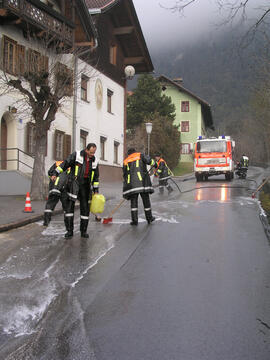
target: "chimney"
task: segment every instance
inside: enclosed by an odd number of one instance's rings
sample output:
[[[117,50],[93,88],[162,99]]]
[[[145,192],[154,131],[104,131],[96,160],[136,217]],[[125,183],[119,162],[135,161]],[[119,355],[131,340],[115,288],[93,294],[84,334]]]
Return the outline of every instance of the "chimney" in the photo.
[[[182,85],[183,81],[183,78],[179,77],[172,80],[174,81],[174,82],[180,85]]]

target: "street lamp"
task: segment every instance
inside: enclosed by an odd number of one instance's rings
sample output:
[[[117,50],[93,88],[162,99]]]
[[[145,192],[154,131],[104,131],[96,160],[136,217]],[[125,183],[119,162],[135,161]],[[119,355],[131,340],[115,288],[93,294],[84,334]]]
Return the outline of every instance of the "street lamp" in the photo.
[[[133,66],[129,65],[127,66],[126,66],[124,70],[125,76],[126,79],[131,80],[132,80],[135,75],[135,68]]]
[[[150,153],[150,135],[152,131],[152,123],[149,122],[145,124],[146,126],[146,130],[148,137],[148,157]]]

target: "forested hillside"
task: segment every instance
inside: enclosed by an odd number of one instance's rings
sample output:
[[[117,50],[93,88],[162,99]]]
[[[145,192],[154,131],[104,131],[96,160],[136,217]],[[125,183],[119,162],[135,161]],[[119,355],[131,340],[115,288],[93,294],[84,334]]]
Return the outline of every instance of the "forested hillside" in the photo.
[[[188,46],[184,46],[176,43],[168,50],[157,49],[150,51],[155,68],[156,75],[163,74],[171,78],[182,77],[184,86],[211,104],[216,132],[216,134],[226,133],[231,135],[238,140],[238,152],[254,153],[254,149],[259,153],[253,156],[255,161],[265,161],[265,145],[261,144],[258,146],[257,139],[251,140],[251,136],[260,138],[262,129],[256,135],[254,132],[255,115],[251,104],[254,97],[254,91],[257,85],[262,59],[261,52],[265,44],[260,34],[251,42],[247,48],[240,48],[239,43],[240,35],[230,32],[226,32],[220,36],[210,39],[204,40]],[[251,146],[255,148],[251,150]]]

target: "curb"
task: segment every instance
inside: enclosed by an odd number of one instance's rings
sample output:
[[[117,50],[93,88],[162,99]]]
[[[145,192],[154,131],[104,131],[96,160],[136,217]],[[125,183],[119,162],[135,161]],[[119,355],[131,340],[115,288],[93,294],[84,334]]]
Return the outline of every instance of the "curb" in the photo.
[[[15,229],[35,222],[43,219],[44,215],[44,212],[41,213],[43,214],[40,214],[34,215],[25,219],[17,221],[7,224],[0,225],[0,233]],[[58,209],[53,211],[52,216],[58,215],[63,213],[63,209]],[[116,196],[108,196],[107,198],[106,196],[106,201],[109,200],[116,198]],[[75,205],[75,209],[81,208],[79,203]]]
[[[33,223],[42,219],[43,219],[44,215],[43,212],[42,214],[36,215],[33,216],[19,221],[13,222],[8,224],[0,225],[0,233],[3,232],[17,228],[24,226],[28,224]],[[57,215],[63,213],[63,209],[54,210],[54,211],[52,216]]]

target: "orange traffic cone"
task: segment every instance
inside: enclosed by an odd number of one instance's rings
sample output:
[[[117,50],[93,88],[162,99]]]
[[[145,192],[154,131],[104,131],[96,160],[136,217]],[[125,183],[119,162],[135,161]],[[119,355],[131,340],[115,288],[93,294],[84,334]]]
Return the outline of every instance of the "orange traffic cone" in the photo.
[[[33,213],[34,211],[32,210],[30,197],[30,193],[28,191],[26,195],[25,207],[23,211],[23,212],[28,213]]]

